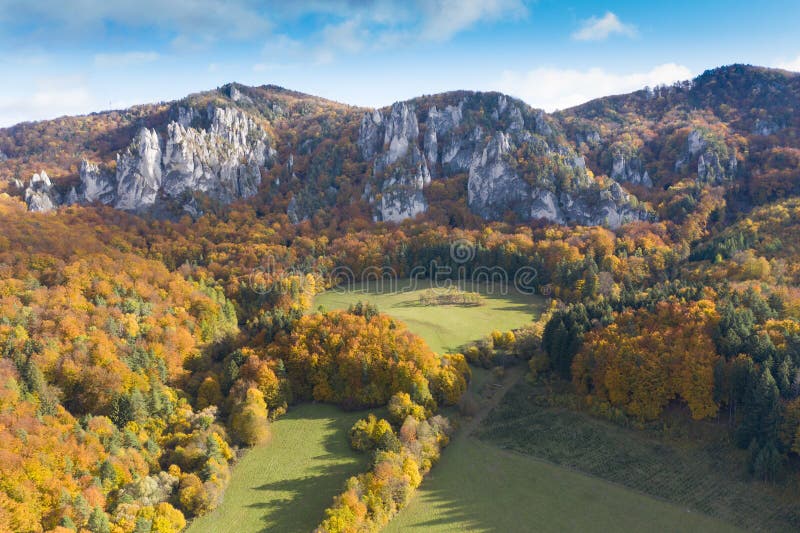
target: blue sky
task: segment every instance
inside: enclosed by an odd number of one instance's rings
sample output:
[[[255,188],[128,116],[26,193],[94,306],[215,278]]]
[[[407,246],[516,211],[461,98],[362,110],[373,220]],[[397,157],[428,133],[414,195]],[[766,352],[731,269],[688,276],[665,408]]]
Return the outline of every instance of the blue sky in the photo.
[[[234,81],[254,85],[271,83],[357,105],[380,106],[418,95],[456,89],[499,90],[525,99],[529,104],[549,110],[571,106],[599,96],[690,78],[708,68],[738,62],[800,70],[800,5],[797,0],[755,2],[734,0],[649,2],[637,1],[603,2],[540,0],[317,0],[311,1],[187,0],[0,0],[0,127],[19,122],[172,99]]]

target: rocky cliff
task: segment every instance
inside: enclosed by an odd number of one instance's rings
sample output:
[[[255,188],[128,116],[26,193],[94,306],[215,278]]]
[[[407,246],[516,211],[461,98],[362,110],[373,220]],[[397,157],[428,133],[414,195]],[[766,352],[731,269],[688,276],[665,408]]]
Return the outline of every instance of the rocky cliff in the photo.
[[[33,175],[24,191],[24,198],[29,210],[36,212],[46,212],[51,210],[60,203],[60,197],[53,185],[46,172],[43,171]]]
[[[697,180],[704,183],[718,184],[732,180],[737,169],[738,163],[736,156],[736,149],[728,146],[725,141],[707,131],[699,129],[693,129],[688,135],[687,140],[679,158],[675,163],[676,172],[692,173],[696,169]]]
[[[695,205],[704,186],[722,187],[736,197],[736,205],[745,209],[754,202],[799,191],[792,169],[800,137],[800,76],[786,72],[737,65],[708,72],[691,81],[601,99],[550,115],[503,94],[462,91],[421,97],[376,110],[354,107],[272,86],[250,87],[233,84],[175,102],[0,129],[0,191],[23,197],[32,210],[48,210],[63,204],[97,202],[131,211],[175,214],[180,208],[195,215],[204,198],[223,204],[249,197],[259,213],[286,214],[292,222],[335,217],[370,217],[379,221],[397,222],[423,215],[444,223],[482,219],[525,221],[540,219],[565,223],[617,225],[654,217],[680,217]]]
[[[374,207],[377,220],[397,221],[413,217],[427,209],[425,191],[433,179],[446,179],[459,174],[468,174],[466,201],[473,212],[488,220],[499,220],[510,214],[524,220],[540,218],[560,223],[605,224],[615,227],[625,222],[646,217],[647,213],[617,184],[602,186],[587,173],[583,159],[563,138],[556,125],[542,112],[531,109],[521,102],[497,93],[462,93],[441,107],[421,99],[394,104],[390,109],[368,111],[362,118],[357,142],[362,158],[372,163],[372,175],[365,188],[365,196]]]
[[[168,123],[163,137],[155,129],[141,128],[128,146],[116,156],[116,163],[114,169],[85,160],[79,166],[80,185],[60,197],[45,173],[34,175],[25,191],[25,200],[31,210],[47,211],[61,204],[100,202],[123,210],[144,211],[160,201],[180,200],[195,193],[202,193],[216,201],[223,203],[254,196],[261,181],[261,169],[271,164],[275,153],[269,136],[266,131],[241,109],[210,106],[202,111],[193,108],[179,107],[175,109],[176,119]]]

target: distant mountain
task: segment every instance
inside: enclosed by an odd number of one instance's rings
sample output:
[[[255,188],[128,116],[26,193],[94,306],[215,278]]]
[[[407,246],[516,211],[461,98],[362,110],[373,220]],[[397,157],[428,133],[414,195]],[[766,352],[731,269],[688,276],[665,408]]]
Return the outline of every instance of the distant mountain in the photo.
[[[721,187],[743,207],[800,192],[797,170],[800,159],[800,74],[735,64],[706,72],[692,81],[603,98],[550,115],[503,94],[461,91],[417,98],[377,110],[349,106],[273,86],[251,87],[234,84],[169,103],[19,125],[0,130],[0,176],[7,191],[22,198],[31,210],[44,211],[68,204],[101,202],[122,209],[168,217],[186,213],[196,216],[205,209],[241,201],[255,202],[265,211],[284,213],[295,222],[345,209],[381,221],[398,221],[417,216],[447,216],[453,225],[469,217],[526,221],[540,219],[562,223],[617,226],[632,220],[680,216],[704,187]]]

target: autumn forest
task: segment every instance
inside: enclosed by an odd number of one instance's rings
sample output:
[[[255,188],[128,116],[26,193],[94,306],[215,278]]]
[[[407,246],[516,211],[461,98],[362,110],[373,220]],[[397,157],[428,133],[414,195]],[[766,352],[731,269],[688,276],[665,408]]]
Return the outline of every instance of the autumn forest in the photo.
[[[271,426],[299,404],[324,403],[364,414],[347,433],[350,447],[369,459],[363,471],[345,480],[316,522],[319,533],[378,531],[404,510],[477,410],[469,393],[477,374],[520,375],[520,383],[566,394],[572,411],[637,432],[659,432],[668,419],[718,435],[738,454],[736,466],[751,489],[800,500],[800,75],[738,64],[706,72],[692,81],[602,99],[548,115],[508,96],[467,91],[422,97],[385,110],[376,148],[366,148],[372,111],[274,87],[226,86],[174,102],[14,126],[0,131],[0,532],[175,533],[220,506],[238,462],[248,449],[272,446]],[[500,268],[512,281],[519,272],[536,272],[528,287],[545,305],[520,328],[495,332],[439,354],[409,325],[365,301],[341,310],[315,307],[314,297],[374,271],[429,280],[434,265],[462,274]],[[169,192],[164,185],[145,209],[118,209],[112,200],[88,194],[86,159],[123,190],[122,165],[145,149],[130,144],[142,128],[171,143],[176,127],[213,140],[225,118],[213,108],[238,110],[248,134],[219,134],[222,149],[234,152],[238,195],[228,198],[212,186]],[[478,208],[478,160],[491,158],[497,145],[497,167],[516,180],[492,188],[551,192],[559,205],[557,215],[501,197],[510,207],[500,214]],[[484,305],[479,293],[430,291],[418,299],[425,312]],[[584,204],[610,206],[595,225],[569,214]],[[269,154],[265,162],[234,150],[239,141]],[[465,166],[444,156],[458,139],[453,152],[480,154]],[[394,138],[409,140],[407,155],[391,160]],[[384,124],[410,124],[418,130],[399,138]],[[45,171],[53,189],[31,186],[31,175]],[[246,195],[243,176],[257,166],[256,188]],[[31,200],[48,194],[53,209],[33,209]],[[453,255],[453,242],[469,243],[469,258]],[[445,109],[458,110],[459,122],[443,127]],[[785,520],[786,529],[800,528],[800,514]],[[164,184],[179,172],[165,165]],[[80,201],[65,200],[75,190]]]

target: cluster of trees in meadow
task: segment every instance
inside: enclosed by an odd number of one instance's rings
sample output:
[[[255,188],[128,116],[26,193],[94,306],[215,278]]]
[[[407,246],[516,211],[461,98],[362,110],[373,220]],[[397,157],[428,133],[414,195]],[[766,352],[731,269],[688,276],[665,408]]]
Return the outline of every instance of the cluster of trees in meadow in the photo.
[[[470,370],[461,354],[439,355],[431,351],[422,339],[410,333],[394,319],[382,314],[331,311],[327,313],[303,316],[294,326],[291,334],[281,334],[270,347],[271,352],[284,357],[286,372],[294,394],[299,399],[334,403],[351,409],[386,405],[395,393],[402,392],[410,395],[414,402],[434,411],[438,405],[451,405],[456,403],[465,390]]]
[[[353,531],[377,532],[390,521],[408,502],[425,475],[438,460],[442,450],[448,443],[452,431],[449,421],[441,415],[427,416],[427,408],[414,402],[407,393],[399,393],[393,396],[389,404],[389,412],[393,423],[384,419],[378,419],[372,415],[355,423],[350,432],[352,448],[358,451],[371,454],[371,468],[368,472],[351,477],[346,483],[344,492],[335,497],[333,505],[326,510],[326,518],[315,531],[319,533],[343,533]]]
[[[470,306],[477,306],[482,305],[483,299],[480,293],[467,291],[452,286],[441,289],[429,289],[420,294],[418,300],[419,304],[425,306],[449,305]]]

